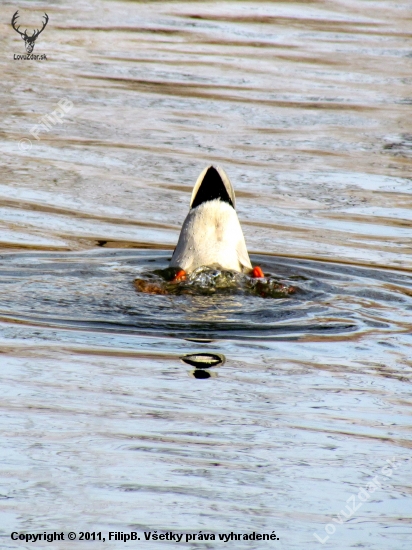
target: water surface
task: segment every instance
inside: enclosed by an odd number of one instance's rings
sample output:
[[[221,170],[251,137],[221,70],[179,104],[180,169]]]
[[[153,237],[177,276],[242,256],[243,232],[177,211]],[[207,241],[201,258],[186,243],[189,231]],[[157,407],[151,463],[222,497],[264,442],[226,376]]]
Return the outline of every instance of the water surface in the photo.
[[[124,542],[11,542],[10,532],[76,531],[148,531],[188,533],[277,532],[277,542],[228,542],[233,547],[408,549],[411,541],[411,404],[412,346],[411,145],[410,6],[406,1],[268,2],[130,2],[77,0],[69,4],[20,2],[20,18],[34,29],[47,9],[49,24],[36,43],[34,53],[47,53],[47,62],[13,61],[13,53],[24,53],[24,43],[9,25],[16,4],[3,2],[1,115],[0,246],[1,485],[0,492],[0,532],[3,548],[124,548]],[[239,216],[254,265],[297,286],[297,293],[277,300],[233,292],[229,295],[149,295],[136,292],[133,279],[166,267],[188,208],[191,190],[200,171],[211,162],[223,166],[235,186]],[[62,120],[34,138],[30,130],[64,98],[74,105]],[[339,523],[339,513],[377,475],[380,485],[352,516]],[[216,353],[223,362],[206,370],[182,362],[183,355]],[[220,547],[226,543],[151,542],[148,547]],[[383,466],[395,458],[390,478],[382,474]]]

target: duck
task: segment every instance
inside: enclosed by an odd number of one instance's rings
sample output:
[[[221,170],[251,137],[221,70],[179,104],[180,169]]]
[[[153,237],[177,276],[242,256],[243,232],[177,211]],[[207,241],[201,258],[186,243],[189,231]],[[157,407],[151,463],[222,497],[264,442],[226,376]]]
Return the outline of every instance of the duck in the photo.
[[[235,195],[233,187],[226,173],[221,167],[210,165],[201,172],[194,186],[191,198],[189,212],[184,220],[177,244],[168,267],[177,269],[173,282],[179,282],[185,280],[188,274],[200,267],[212,267],[244,273],[256,278],[265,276],[259,266],[252,267],[244,237],[235,208]]]

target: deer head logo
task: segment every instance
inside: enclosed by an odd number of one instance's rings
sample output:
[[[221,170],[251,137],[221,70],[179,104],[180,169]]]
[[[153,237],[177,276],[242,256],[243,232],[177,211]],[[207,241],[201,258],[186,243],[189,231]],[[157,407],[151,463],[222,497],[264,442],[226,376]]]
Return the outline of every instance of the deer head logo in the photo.
[[[13,16],[11,22],[13,29],[21,35],[21,37],[25,42],[25,47],[28,54],[32,53],[35,45],[35,41],[46,26],[48,22],[49,18],[45,12],[44,18],[45,20],[41,29],[33,31],[33,34],[30,36],[27,35],[27,28],[24,33],[19,31],[20,26],[16,27],[16,23],[18,18],[18,11],[16,11]]]

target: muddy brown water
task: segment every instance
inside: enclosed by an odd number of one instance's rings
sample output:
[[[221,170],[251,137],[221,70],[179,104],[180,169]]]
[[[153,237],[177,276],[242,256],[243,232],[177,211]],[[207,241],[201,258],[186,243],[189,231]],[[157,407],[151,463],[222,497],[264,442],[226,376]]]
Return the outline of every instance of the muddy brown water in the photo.
[[[266,2],[75,2],[2,2],[1,15],[0,341],[1,443],[0,532],[2,548],[124,548],[124,541],[108,540],[109,532],[137,532],[142,541],[127,547],[170,548],[321,548],[410,549],[411,539],[412,222],[411,7],[407,1]],[[223,166],[234,184],[239,215],[253,263],[273,274],[295,282],[300,291],[284,299],[267,299],[246,294],[154,296],[136,293],[132,281],[149,270],[166,268],[188,208],[191,190],[200,171],[211,162]],[[37,28],[45,11],[49,20],[32,53],[48,55],[45,61],[12,59],[26,50],[9,22],[17,8],[22,26]],[[65,541],[11,541],[11,532],[37,534],[64,531]],[[219,541],[219,534],[276,533],[277,541]],[[144,532],[197,535],[190,541],[144,541]],[[180,358],[210,353],[218,361],[210,367],[197,369]],[[103,542],[67,541],[68,532],[102,532]],[[66,107],[60,123],[48,118],[61,100]],[[199,534],[214,534],[218,540],[201,540]]]

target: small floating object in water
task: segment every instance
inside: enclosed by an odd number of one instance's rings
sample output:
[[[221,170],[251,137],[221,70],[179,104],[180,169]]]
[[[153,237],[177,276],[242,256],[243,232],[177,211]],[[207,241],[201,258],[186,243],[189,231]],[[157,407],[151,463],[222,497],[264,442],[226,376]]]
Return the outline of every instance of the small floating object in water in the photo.
[[[187,355],[181,357],[181,360],[185,363],[195,367],[198,369],[205,369],[219,365],[223,365],[225,361],[225,357],[219,354],[205,353],[196,353]]]

